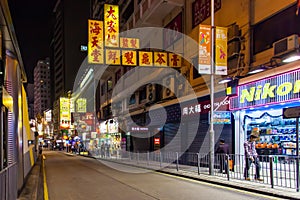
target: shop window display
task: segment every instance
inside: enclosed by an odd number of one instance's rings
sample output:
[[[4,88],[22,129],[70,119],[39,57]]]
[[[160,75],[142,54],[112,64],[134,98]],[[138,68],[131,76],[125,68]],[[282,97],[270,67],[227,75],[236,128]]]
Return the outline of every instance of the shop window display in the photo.
[[[256,143],[256,148],[260,156],[261,155],[296,155],[296,119],[282,119],[282,110],[278,110],[270,114],[269,112],[261,112],[255,115],[245,115],[244,120],[245,128],[248,138],[251,133],[255,132],[259,133],[259,139]]]

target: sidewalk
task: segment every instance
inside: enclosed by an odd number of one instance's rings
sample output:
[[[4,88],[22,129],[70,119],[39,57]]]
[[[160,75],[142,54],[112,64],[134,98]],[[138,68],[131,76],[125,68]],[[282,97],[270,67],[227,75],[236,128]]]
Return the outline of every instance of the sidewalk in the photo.
[[[208,173],[203,174],[203,170],[199,176],[197,172],[197,167],[181,165],[179,166],[179,170],[177,171],[176,165],[172,164],[167,166],[162,165],[162,168],[159,163],[155,162],[145,162],[133,163],[132,161],[124,159],[120,160],[114,158],[108,159],[96,157],[88,156],[84,157],[90,157],[102,161],[100,160],[106,161],[124,164],[126,165],[148,169],[157,171],[163,173],[201,181],[209,183],[223,186],[237,189],[251,192],[258,193],[274,197],[285,199],[300,199],[300,192],[296,192],[296,189],[285,188],[276,186],[272,189],[270,185],[260,183],[255,181],[249,181],[237,179],[233,179],[227,180],[226,175],[222,176],[216,176],[207,175]]]
[[[32,169],[28,175],[27,179],[17,200],[43,200],[43,193],[41,185],[42,181],[41,164],[41,157],[39,157],[36,162]]]

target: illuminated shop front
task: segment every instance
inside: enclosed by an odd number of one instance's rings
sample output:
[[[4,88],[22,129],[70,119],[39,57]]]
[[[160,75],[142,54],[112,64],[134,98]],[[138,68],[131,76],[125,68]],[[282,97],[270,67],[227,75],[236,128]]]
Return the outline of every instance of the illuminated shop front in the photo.
[[[110,156],[115,156],[119,155],[119,151],[121,150],[121,143],[122,139],[121,138],[121,134],[119,131],[119,126],[117,121],[113,119],[110,119],[101,123],[100,124],[100,135],[98,143],[98,147],[104,146],[104,147],[110,152],[106,154]]]
[[[241,150],[239,153],[243,154],[243,143],[250,135],[253,132],[259,133],[259,138],[256,147],[260,155],[296,155],[296,119],[283,119],[283,108],[299,106],[300,92],[300,69],[295,70],[278,74],[274,74],[274,76],[263,78],[237,86],[237,95],[230,98],[230,109],[234,112],[236,127],[236,148]]]

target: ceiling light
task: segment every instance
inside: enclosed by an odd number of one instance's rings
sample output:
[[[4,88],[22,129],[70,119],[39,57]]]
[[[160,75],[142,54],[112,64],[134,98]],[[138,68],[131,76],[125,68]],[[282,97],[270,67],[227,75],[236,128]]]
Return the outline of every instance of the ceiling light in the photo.
[[[223,79],[218,82],[220,84],[222,84],[227,83],[233,80],[233,78],[231,77],[227,77]]]
[[[265,65],[261,65],[259,66],[254,68],[248,72],[249,76],[251,74],[254,74],[264,71],[268,69]]]
[[[282,60],[282,62],[287,63],[295,61],[300,59],[300,55],[294,55],[296,54],[292,55]]]

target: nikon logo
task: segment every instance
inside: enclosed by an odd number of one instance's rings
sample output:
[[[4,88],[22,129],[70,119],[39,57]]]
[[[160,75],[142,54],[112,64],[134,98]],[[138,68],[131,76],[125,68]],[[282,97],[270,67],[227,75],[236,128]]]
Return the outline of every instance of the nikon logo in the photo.
[[[251,87],[247,89],[243,89],[241,92],[240,101],[240,103],[245,103],[245,101],[250,102],[259,100],[263,100],[269,98],[274,98],[278,96],[284,96],[290,94],[295,94],[300,92],[300,80],[298,80],[293,83],[289,82],[285,82],[279,85],[275,84],[276,85],[271,85],[271,83],[267,83],[263,85],[259,85],[254,87]]]

